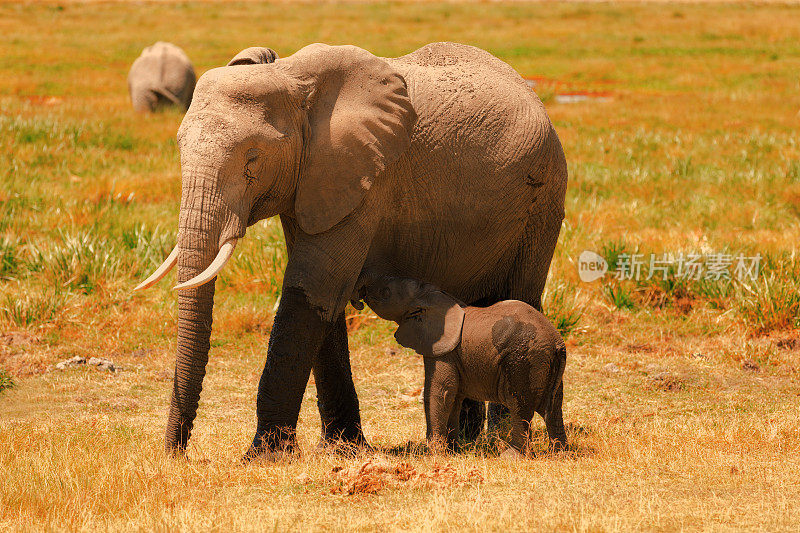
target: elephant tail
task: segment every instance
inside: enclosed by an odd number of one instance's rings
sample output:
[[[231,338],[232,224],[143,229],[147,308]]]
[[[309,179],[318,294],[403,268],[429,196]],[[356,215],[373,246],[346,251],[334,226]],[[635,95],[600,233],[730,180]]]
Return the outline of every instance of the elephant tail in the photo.
[[[161,96],[174,104],[179,107],[182,107],[184,104],[169,90],[165,87],[157,87],[153,89],[154,93]]]

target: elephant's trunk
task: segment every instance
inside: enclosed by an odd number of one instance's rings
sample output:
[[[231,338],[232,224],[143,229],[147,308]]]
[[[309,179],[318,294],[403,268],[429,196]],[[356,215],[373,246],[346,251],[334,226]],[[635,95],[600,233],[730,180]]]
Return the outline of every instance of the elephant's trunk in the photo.
[[[180,292],[178,298],[179,305],[177,351],[173,390],[167,427],[165,444],[168,452],[183,452],[186,448],[197,410],[209,352],[215,282],[213,281],[199,287]]]
[[[177,352],[173,391],[167,428],[165,443],[168,452],[183,452],[187,445],[197,410],[209,352],[216,277],[204,284],[178,291],[179,312],[178,317]],[[239,220],[225,207],[213,185],[216,180],[211,170],[198,173],[184,173],[178,240],[178,283],[184,283],[203,273],[214,260],[220,250],[220,242],[232,240],[243,235],[244,229]]]

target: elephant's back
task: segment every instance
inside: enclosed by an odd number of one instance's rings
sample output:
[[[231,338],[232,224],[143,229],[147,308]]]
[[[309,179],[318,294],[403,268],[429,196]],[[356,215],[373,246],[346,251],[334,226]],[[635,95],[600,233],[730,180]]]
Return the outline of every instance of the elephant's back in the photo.
[[[551,124],[540,100],[519,74],[509,65],[488,52],[472,46],[449,42],[441,42],[427,45],[405,56],[391,60],[406,80],[410,97],[421,120],[434,120],[445,111],[456,121],[467,121],[471,124],[482,118],[495,125],[496,121],[505,121],[507,126],[518,125],[523,121],[528,126],[545,128]]]
[[[150,58],[155,61],[163,61],[168,60],[176,64],[191,65],[190,60],[184,51],[179,47],[171,43],[160,41],[150,46],[146,47],[141,54],[140,58]]]
[[[409,54],[397,58],[391,61],[404,65],[412,70],[416,68],[430,69],[438,74],[447,73],[455,76],[459,80],[470,78],[482,79],[487,71],[492,71],[501,77],[503,81],[516,84],[523,88],[527,86],[519,74],[509,65],[485,50],[473,46],[452,42],[436,42],[424,46]]]
[[[505,334],[502,325],[511,326],[511,329],[531,332],[531,345],[537,345],[542,348],[548,347],[555,348],[562,347],[564,342],[556,327],[546,318],[544,314],[527,303],[517,300],[504,300],[480,310],[485,314],[497,318],[505,319],[504,325],[499,323],[494,333],[496,338],[500,338]]]
[[[552,210],[562,216],[566,174],[552,171],[553,161],[563,161],[563,152],[551,123],[539,99],[512,68],[487,52],[470,46],[451,43],[434,43],[406,56],[389,61],[405,78],[412,104],[418,116],[411,138],[411,146],[400,162],[390,192],[393,209],[385,221],[386,259],[398,272],[432,282],[468,303],[496,294],[510,283],[511,272],[528,241],[525,228],[531,223],[533,231],[547,232],[542,226]]]
[[[508,177],[515,175],[520,182],[541,173],[540,163],[545,159],[543,152],[551,135],[552,124],[540,100],[513,68],[486,51],[463,44],[445,42],[430,44],[414,52],[391,61],[405,78],[410,98],[418,116],[412,139],[412,157],[415,148],[421,157],[433,150],[437,150],[451,160],[453,172],[474,177],[481,181],[475,170],[504,168],[509,171]],[[468,167],[470,172],[461,172]]]

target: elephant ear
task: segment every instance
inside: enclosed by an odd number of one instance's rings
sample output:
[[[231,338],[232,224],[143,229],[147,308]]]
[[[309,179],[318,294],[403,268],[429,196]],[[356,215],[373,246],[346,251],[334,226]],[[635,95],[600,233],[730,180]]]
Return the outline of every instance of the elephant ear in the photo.
[[[301,228],[308,234],[316,234],[329,230],[357,207],[379,173],[395,162],[410,147],[410,138],[416,116],[408,94],[405,80],[388,62],[354,46],[332,46],[316,44],[304,48],[285,60],[290,63],[290,69],[306,86],[306,106],[308,114],[308,127],[295,202],[295,214]]]
[[[426,357],[437,357],[445,354],[455,349],[461,341],[461,333],[465,315],[465,311],[457,300],[439,290],[423,289],[419,295],[414,300],[414,310],[407,318],[400,322],[395,335],[396,340],[403,346],[412,349]]]
[[[272,63],[278,59],[277,53],[272,49],[264,47],[251,47],[241,51],[237,54],[228,62],[227,66],[242,65],[265,64]]]

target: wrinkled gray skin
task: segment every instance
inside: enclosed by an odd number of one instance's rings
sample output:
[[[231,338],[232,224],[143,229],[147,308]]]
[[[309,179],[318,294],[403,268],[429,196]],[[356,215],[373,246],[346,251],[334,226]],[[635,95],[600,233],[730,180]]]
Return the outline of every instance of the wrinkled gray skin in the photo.
[[[563,385],[562,378],[566,360],[566,351],[562,337],[542,313],[525,303],[517,300],[506,300],[485,308],[468,307],[429,284],[401,278],[383,278],[368,284],[365,291],[365,301],[379,317],[398,323],[395,337],[401,345],[413,349],[424,357],[425,375],[424,398],[428,440],[434,450],[453,448],[458,434],[461,405],[465,398],[499,403],[509,409],[511,416],[511,454],[526,454],[531,419],[536,411],[545,419],[549,437],[556,449],[565,449],[567,443],[562,414]]]
[[[244,236],[248,226],[278,213],[283,227],[289,257],[257,397],[257,427],[248,458],[292,447],[302,397],[313,366],[325,442],[364,443],[356,393],[351,374],[344,311],[362,271],[427,280],[465,302],[487,305],[513,297],[538,307],[563,218],[567,168],[560,141],[539,99],[512,68],[483,50],[454,43],[434,43],[397,59],[381,59],[358,47],[315,44],[271,63],[245,63],[213,69],[202,75],[177,135],[183,176],[178,238],[178,281],[190,280],[209,266],[224,243]],[[180,292],[176,370],[166,437],[168,451],[184,450],[194,421],[208,358],[214,291],[214,281]]]
[[[173,44],[159,41],[145,49],[132,65],[128,77],[129,92],[134,109],[139,112],[153,112],[166,107],[176,106],[184,110],[189,108],[196,82],[196,77],[192,64],[183,50]]]

